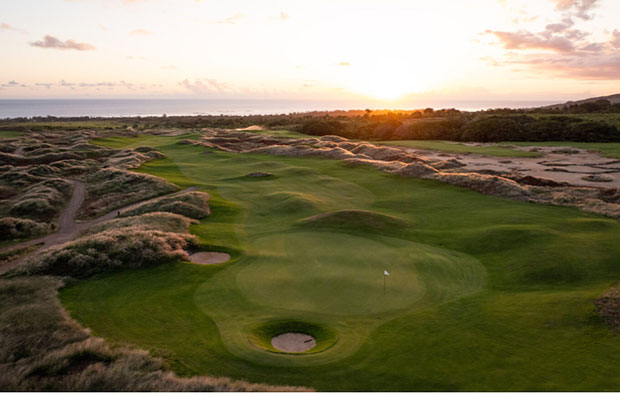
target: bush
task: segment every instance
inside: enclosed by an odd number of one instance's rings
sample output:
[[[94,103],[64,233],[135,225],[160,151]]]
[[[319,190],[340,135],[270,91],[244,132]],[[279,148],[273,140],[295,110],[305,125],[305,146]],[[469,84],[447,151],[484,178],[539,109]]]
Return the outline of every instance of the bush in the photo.
[[[42,223],[27,219],[8,217],[0,218],[0,240],[8,240],[26,238],[30,238],[41,235],[47,232],[48,228],[47,224]]]
[[[334,120],[311,120],[302,124],[300,131],[305,134],[317,136],[330,135],[341,135],[345,129],[346,125],[342,122]]]
[[[86,278],[99,273],[153,266],[187,258],[186,248],[197,247],[197,240],[193,235],[139,229],[134,227],[127,227],[122,229],[106,231],[95,235],[86,236],[59,246],[52,247],[36,254],[10,272],[10,276],[21,275],[46,275],[69,276],[77,278]]]
[[[110,230],[130,227],[137,228],[141,230],[157,230],[166,232],[187,233],[192,220],[184,216],[167,212],[154,212],[141,215],[114,219],[92,227],[87,230],[83,235],[92,235]]]
[[[160,195],[170,193],[178,190],[177,186],[161,178],[145,174],[138,173],[120,169],[110,168],[104,168],[87,177],[87,200],[81,211],[81,215],[85,217],[90,217],[97,216],[121,207]]]
[[[524,135],[521,125],[514,119],[510,117],[498,117],[495,116],[476,120],[466,126],[461,136],[461,140],[466,141],[488,142],[511,141],[519,141],[523,139]]]
[[[178,214],[195,219],[200,219],[205,217],[211,213],[207,202],[211,198],[208,194],[201,192],[193,191],[191,192],[186,192],[172,196],[166,196],[144,203],[133,209],[122,214],[126,216],[130,216],[142,214],[150,212],[166,212]]]

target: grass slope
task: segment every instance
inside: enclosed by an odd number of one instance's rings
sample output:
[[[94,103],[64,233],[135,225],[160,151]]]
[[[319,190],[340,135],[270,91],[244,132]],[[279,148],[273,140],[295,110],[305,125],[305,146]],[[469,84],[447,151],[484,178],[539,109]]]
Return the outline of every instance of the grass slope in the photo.
[[[195,185],[212,194],[212,215],[190,228],[204,244],[234,252],[231,262],[213,267],[181,263],[102,276],[64,289],[60,297],[73,316],[98,335],[121,344],[130,342],[164,357],[176,372],[189,375],[201,373],[279,384],[305,385],[321,390],[576,390],[619,390],[620,338],[612,334],[594,312],[592,300],[620,277],[619,222],[570,209],[503,200],[433,181],[403,178],[366,168],[353,168],[335,160],[244,155],[219,152],[204,155],[204,148],[174,144],[176,138],[144,137],[106,141],[117,146],[153,145],[168,158],[147,163],[138,170],[157,175],[183,187]],[[309,322],[336,333],[337,342],[322,352],[299,355],[274,354],[251,343],[257,327],[281,320]],[[300,221],[325,212],[370,212],[370,218],[396,218],[404,221],[400,233],[388,236],[367,227],[376,221],[363,220],[360,228],[342,227],[340,221],[324,221],[319,228],[300,225]],[[254,181],[241,176],[252,171],[268,171],[275,176]],[[383,269],[391,272],[383,295]]]
[[[387,145],[428,150],[434,150],[452,153],[466,154],[470,153],[482,155],[504,157],[537,157],[541,155],[535,152],[521,151],[499,146],[493,146],[489,145],[483,146],[470,146],[455,142],[432,140],[405,140],[401,141],[383,141],[377,143]]]
[[[4,130],[0,130],[0,138],[12,138],[21,136],[22,134],[21,132]]]

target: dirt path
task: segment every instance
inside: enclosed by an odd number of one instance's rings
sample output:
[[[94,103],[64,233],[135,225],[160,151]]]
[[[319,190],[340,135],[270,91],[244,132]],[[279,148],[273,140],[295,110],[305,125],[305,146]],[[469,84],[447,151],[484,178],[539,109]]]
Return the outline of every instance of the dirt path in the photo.
[[[577,186],[592,186],[612,188],[620,188],[620,160],[602,157],[598,152],[571,147],[511,147],[509,148],[527,151],[534,149],[542,155],[541,157],[497,157],[474,154],[460,154],[437,151],[403,148],[408,152],[416,154],[434,160],[445,160],[454,158],[465,164],[464,171],[483,172],[487,170],[504,173],[517,174],[549,179],[559,182],[565,182]],[[606,182],[599,182],[593,181],[587,176],[600,176],[608,180]]]
[[[159,196],[141,201],[122,208],[114,210],[98,218],[84,222],[76,222],[75,217],[85,198],[86,190],[84,182],[75,180],[69,180],[74,186],[72,196],[70,202],[61,214],[58,222],[59,228],[57,232],[43,237],[31,240],[0,249],[0,253],[41,244],[41,247],[45,248],[65,243],[76,238],[79,233],[91,227],[101,223],[116,218],[121,212],[121,214],[147,202],[162,197]],[[0,275],[5,273],[39,250],[37,249],[1,266],[0,267]],[[191,187],[175,192],[169,195],[178,194],[197,190],[197,187]]]

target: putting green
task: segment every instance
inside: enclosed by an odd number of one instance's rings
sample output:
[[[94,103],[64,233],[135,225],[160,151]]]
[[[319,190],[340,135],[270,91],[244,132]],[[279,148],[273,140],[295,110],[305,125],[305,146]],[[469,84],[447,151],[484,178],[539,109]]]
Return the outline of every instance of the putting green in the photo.
[[[442,301],[458,295],[463,295],[481,288],[484,282],[484,268],[474,259],[463,254],[397,239],[374,240],[341,233],[322,232],[318,233],[296,232],[282,235],[272,235],[256,239],[252,245],[263,253],[237,274],[237,284],[246,297],[261,305],[304,312],[338,315],[372,314],[407,308],[426,297],[434,302]],[[384,270],[388,270],[389,276],[385,276],[386,286],[384,293]]]

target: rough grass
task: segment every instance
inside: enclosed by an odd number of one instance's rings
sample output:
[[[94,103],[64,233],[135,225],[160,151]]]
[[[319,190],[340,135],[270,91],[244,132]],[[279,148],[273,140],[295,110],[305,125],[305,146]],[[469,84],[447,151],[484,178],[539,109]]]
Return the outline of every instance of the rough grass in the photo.
[[[47,277],[31,277],[8,280],[0,279],[0,372],[0,387],[5,391],[166,391],[303,391],[301,387],[279,387],[211,377],[180,378],[165,370],[161,360],[153,357],[146,352],[127,348],[112,348],[101,339],[93,337],[65,314],[57,299],[57,289],[63,285],[59,279]]]
[[[153,197],[177,191],[178,187],[173,184],[158,177],[148,175],[115,168],[106,168],[98,171],[86,178],[87,186],[87,198],[80,212],[80,216],[85,217],[96,217],[118,208],[123,207]]]
[[[94,226],[85,231],[83,235],[92,235],[111,230],[126,228],[130,227],[134,229],[145,230],[157,230],[165,232],[182,233],[187,233],[192,220],[182,215],[165,212],[153,212],[140,215],[114,219]]]
[[[72,184],[65,180],[58,178],[51,178],[44,180],[29,187],[12,200],[12,204],[10,208],[10,214],[14,216],[49,221],[60,214],[68,198],[70,197],[72,189]]]
[[[27,219],[9,217],[0,218],[0,240],[26,239],[45,234],[49,228],[47,224]]]
[[[144,230],[138,227],[126,227],[118,229],[106,231],[94,235],[86,236],[64,244],[46,249],[31,257],[9,272],[9,276],[21,276],[44,275],[67,276],[78,278],[86,278],[99,273],[147,267],[187,258],[186,248],[197,247],[195,237],[185,234],[148,230]]]
[[[210,211],[207,203],[210,197],[207,193],[195,191],[189,191],[170,196],[166,196],[149,201],[121,214],[131,216],[152,212],[167,212],[182,215],[189,218],[200,219],[209,215]]]
[[[372,142],[379,144],[427,150],[434,150],[452,153],[463,154],[470,154],[468,153],[483,155],[503,157],[537,157],[542,156],[538,153],[512,149],[495,145],[475,146],[454,142],[431,140],[405,140],[401,141],[390,141]]]

